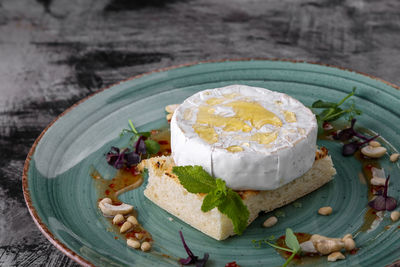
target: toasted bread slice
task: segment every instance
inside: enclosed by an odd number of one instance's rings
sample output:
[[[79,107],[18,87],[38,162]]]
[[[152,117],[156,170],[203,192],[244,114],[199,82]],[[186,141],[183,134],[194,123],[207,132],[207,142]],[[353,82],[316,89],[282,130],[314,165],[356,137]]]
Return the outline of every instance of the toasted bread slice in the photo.
[[[175,166],[172,156],[166,156],[151,158],[142,162],[139,167],[148,169],[149,173],[148,183],[144,192],[145,196],[157,205],[203,233],[217,240],[223,240],[234,234],[233,225],[229,218],[225,215],[219,212],[217,208],[207,212],[202,212],[201,207],[205,195],[189,193],[180,183],[178,178],[172,172],[172,167]],[[323,147],[316,152],[315,162],[310,170],[300,177],[287,184],[275,190],[261,191],[248,190],[242,191],[237,191],[250,212],[248,223],[249,224],[258,217],[259,212],[264,211],[268,212],[285,205],[317,189],[331,180],[336,173],[331,159],[326,148]]]

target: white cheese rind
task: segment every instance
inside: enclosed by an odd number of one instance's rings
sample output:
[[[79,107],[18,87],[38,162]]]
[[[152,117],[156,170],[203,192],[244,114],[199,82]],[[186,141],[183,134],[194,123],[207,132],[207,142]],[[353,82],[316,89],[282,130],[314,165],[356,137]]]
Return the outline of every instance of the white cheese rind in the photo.
[[[174,113],[171,122],[171,147],[174,160],[177,166],[194,165],[199,165],[215,177],[222,178],[230,188],[237,190],[274,190],[302,175],[311,168],[315,158],[317,131],[317,124],[314,114],[299,101],[285,94],[264,89],[242,85],[232,85],[226,87],[202,91],[195,94],[184,101]],[[218,142],[211,144],[207,143],[194,131],[193,126],[196,121],[198,107],[205,104],[208,99],[233,93],[238,94],[233,100],[255,101],[280,118],[283,124],[281,127],[267,124],[259,129],[252,128],[251,132],[224,132],[222,128],[214,127],[219,137]],[[271,131],[277,131],[277,138],[270,145],[263,145],[253,141],[249,141],[250,136],[257,133]],[[216,105],[216,113],[228,117],[235,113],[228,108]],[[289,111],[296,114],[296,122],[286,122],[283,111]],[[242,146],[243,151],[234,153],[230,152],[227,148],[234,145]],[[188,113],[187,109],[191,111],[191,116],[184,116]],[[248,147],[242,143],[249,143]]]

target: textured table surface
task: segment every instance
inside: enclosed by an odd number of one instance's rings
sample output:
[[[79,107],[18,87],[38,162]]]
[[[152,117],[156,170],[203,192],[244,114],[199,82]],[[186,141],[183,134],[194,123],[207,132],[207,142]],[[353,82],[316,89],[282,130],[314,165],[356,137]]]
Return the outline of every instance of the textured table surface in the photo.
[[[25,158],[36,137],[61,112],[77,101],[101,88],[134,75],[156,69],[190,62],[228,58],[259,57],[297,59],[331,64],[367,73],[379,77],[395,84],[400,84],[400,1],[332,0],[299,1],[281,0],[277,1],[235,0],[86,0],[0,0],[0,266],[78,266],[60,252],[42,235],[33,222],[25,205],[21,188],[21,176]]]

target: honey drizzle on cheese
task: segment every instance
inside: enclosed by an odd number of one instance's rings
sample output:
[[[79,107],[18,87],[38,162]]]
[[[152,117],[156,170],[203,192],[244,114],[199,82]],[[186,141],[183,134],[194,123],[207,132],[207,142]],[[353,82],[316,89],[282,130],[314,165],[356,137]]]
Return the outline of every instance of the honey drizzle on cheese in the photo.
[[[250,132],[254,128],[259,129],[266,124],[269,124],[278,127],[282,127],[282,120],[272,112],[266,109],[257,102],[251,101],[236,100],[232,101],[232,98],[237,97],[239,94],[232,94],[230,95],[225,95],[222,97],[209,98],[204,105],[199,106],[196,121],[192,127],[199,137],[208,143],[213,144],[219,142],[219,136],[214,127],[222,127],[222,130],[226,132],[237,132],[235,131]],[[251,136],[249,140],[255,141],[265,145],[274,141],[277,137],[277,132],[273,132],[271,133],[257,133]],[[231,107],[235,114],[235,115],[226,117],[215,114],[215,106],[218,105]],[[284,111],[285,119],[288,122],[296,122],[296,117],[294,113],[289,111]],[[232,153],[243,151],[243,148],[239,146],[231,146],[226,149]]]

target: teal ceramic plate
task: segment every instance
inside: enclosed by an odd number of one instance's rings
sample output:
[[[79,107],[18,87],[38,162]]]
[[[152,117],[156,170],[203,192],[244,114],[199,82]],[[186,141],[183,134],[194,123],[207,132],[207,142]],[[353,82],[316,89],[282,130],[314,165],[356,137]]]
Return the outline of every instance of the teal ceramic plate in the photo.
[[[175,259],[186,256],[177,231],[182,230],[189,245],[196,254],[210,253],[210,259],[207,266],[222,266],[235,260],[240,266],[280,266],[284,261],[273,248],[255,249],[250,241],[273,235],[279,237],[288,226],[297,232],[316,233],[337,238],[346,233],[353,233],[359,250],[353,255],[347,255],[346,260],[328,263],[325,257],[304,264],[311,266],[384,266],[400,259],[400,222],[392,223],[388,213],[368,231],[360,232],[367,206],[367,188],[358,177],[362,167],[354,157],[345,158],[340,155],[340,144],[328,141],[319,141],[319,145],[327,146],[332,156],[337,172],[335,179],[320,189],[300,199],[301,207],[290,205],[279,209],[279,223],[271,228],[262,228],[261,224],[270,214],[261,215],[242,235],[218,242],[194,229],[157,207],[143,196],[144,184],[141,188],[121,194],[120,199],[135,206],[139,214],[139,220],[152,235],[155,241],[152,253],[145,253],[128,248],[123,238],[115,239],[116,233],[108,231],[110,225],[97,208],[98,193],[90,174],[94,166],[104,177],[111,178],[115,171],[105,163],[104,155],[112,145],[122,145],[118,135],[126,125],[130,118],[141,131],[167,126],[164,109],[166,105],[180,102],[197,91],[234,84],[242,84],[267,88],[288,94],[308,105],[318,99],[335,102],[344,97],[353,87],[357,87],[356,105],[364,112],[357,124],[380,134],[390,154],[400,147],[400,92],[397,87],[379,79],[351,71],[328,66],[300,62],[272,60],[229,60],[188,65],[158,71],[132,78],[93,95],[76,104],[65,112],[44,131],[35,142],[28,156],[24,170],[23,187],[27,204],[36,223],[49,240],[62,251],[82,265],[109,266],[180,266]],[[400,177],[399,164],[390,163],[387,155],[379,161],[391,176],[390,195],[400,197]],[[332,205],[334,213],[326,218],[317,214],[318,207]],[[161,256],[164,253],[172,258]]]

